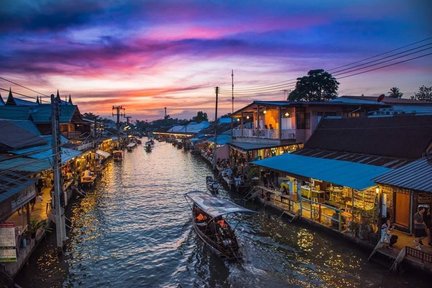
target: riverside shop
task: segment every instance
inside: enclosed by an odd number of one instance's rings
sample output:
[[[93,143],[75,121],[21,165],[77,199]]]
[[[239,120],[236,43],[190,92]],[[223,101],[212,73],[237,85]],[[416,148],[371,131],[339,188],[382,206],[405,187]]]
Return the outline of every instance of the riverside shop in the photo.
[[[372,179],[390,170],[384,167],[362,164],[353,162],[319,158],[293,154],[286,154],[280,156],[252,162],[256,166],[260,167],[261,183],[257,188],[259,192],[258,197],[264,202],[284,211],[288,214],[294,215],[348,235],[352,237],[357,237],[363,240],[370,240],[377,229],[380,206],[377,187]]]

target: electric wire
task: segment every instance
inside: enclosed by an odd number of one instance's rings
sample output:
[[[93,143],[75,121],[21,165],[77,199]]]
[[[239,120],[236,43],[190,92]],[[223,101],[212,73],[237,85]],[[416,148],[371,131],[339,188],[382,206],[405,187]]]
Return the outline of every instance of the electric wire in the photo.
[[[35,97],[33,96],[29,96],[18,92],[12,91],[13,94],[16,94],[21,96],[24,97],[34,100],[35,100]],[[0,90],[4,91],[9,92],[9,89],[1,88],[0,86]]]
[[[404,51],[396,53],[389,55],[388,54],[411,46],[432,39],[432,37],[429,37],[422,40],[382,53],[357,61],[336,67],[328,70],[330,72],[334,73],[335,76],[344,74],[354,72],[353,68],[363,69],[371,67],[367,64],[372,64],[373,62],[380,61],[379,63],[375,63],[375,65],[381,64],[387,61],[396,60],[402,57],[408,56],[417,53],[422,52],[426,50],[431,49],[432,42],[418,46],[414,48],[406,49]],[[292,79],[268,85],[258,86],[250,86],[250,88],[240,89],[235,90],[238,92],[248,92],[273,91],[279,88],[284,88],[296,83],[297,79]],[[363,63],[364,61],[379,57],[384,55],[388,55],[374,60]],[[381,61],[389,58],[393,58],[385,61]],[[339,69],[343,67],[348,67],[344,69]],[[406,53],[412,51],[412,53]]]
[[[0,76],[0,80],[1,79],[8,82],[23,88],[33,92],[37,94],[44,95],[42,96],[50,97],[50,96],[35,90],[18,83]]]
[[[376,66],[397,60],[422,52],[432,49],[432,47],[428,47],[430,48],[426,48],[413,52],[409,53],[405,53],[396,57],[393,55],[388,57],[394,57],[383,61],[376,62],[376,63],[357,68],[353,69],[348,69],[344,72],[336,73],[333,76],[338,79],[342,79],[369,72],[377,70],[399,64],[403,63],[428,56],[432,54],[432,53],[429,53],[406,59],[385,65],[384,66],[374,67]],[[262,89],[264,90],[258,90],[254,91],[246,92],[242,90],[235,95],[239,95],[269,93],[281,92],[284,90],[276,89],[266,89],[268,90]],[[290,86],[284,86],[287,88],[294,88],[295,84]],[[366,69],[370,67],[372,69]],[[226,91],[223,88],[222,91]]]

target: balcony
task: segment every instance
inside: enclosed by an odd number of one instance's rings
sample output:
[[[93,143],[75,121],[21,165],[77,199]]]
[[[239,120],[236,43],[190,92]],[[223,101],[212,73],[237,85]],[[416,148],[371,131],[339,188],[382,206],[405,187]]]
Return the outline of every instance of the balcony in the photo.
[[[233,137],[252,138],[264,139],[285,140],[295,140],[296,138],[296,129],[282,129],[281,131],[281,135],[279,135],[279,130],[277,129],[243,129],[239,128],[241,129],[234,129],[233,132]]]

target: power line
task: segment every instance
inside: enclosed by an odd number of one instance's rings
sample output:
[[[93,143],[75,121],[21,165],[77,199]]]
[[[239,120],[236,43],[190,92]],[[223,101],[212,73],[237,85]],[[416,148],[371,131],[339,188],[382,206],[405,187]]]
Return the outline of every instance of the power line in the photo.
[[[11,80],[5,78],[0,76],[0,80],[1,79],[8,82],[23,88],[38,94],[43,95],[47,97],[51,97],[45,94],[35,90],[27,87]]]
[[[388,67],[403,63],[413,60],[425,57],[431,55],[432,55],[432,53],[427,53],[429,54],[426,54],[411,58],[407,59],[397,62],[389,64],[371,69],[353,74],[341,77],[338,78],[341,79],[342,79],[365,73]]]
[[[362,69],[356,69],[360,72],[358,72],[340,77],[337,79],[342,79],[347,78],[366,73],[377,70],[396,65],[410,61],[426,57],[432,55],[432,53],[429,53],[421,55],[418,56],[392,63],[362,71],[360,71],[366,68],[366,67],[360,68]],[[247,96],[250,97],[251,95],[265,94],[265,91],[261,93],[251,93]],[[387,61],[383,61],[379,63],[383,65],[383,62],[389,62]],[[243,97],[240,96],[236,98],[245,98],[247,97]],[[402,57],[398,57],[397,59],[405,57],[406,55]],[[342,73],[341,75],[348,73],[347,71],[346,73]],[[377,64],[373,65],[371,66],[376,66]],[[245,94],[241,94],[245,96],[247,95]],[[415,53],[411,53],[409,54],[413,54]],[[394,60],[396,59],[391,59]],[[351,71],[354,72],[356,71]]]
[[[367,68],[373,66],[384,63],[415,54],[431,49],[432,49],[432,43],[429,43],[416,48],[411,49],[392,55],[377,59],[377,60],[366,62],[363,64],[356,65],[351,67],[352,68],[348,68],[333,72],[335,74],[333,75],[338,75],[345,74],[351,72],[355,70]],[[425,46],[431,46],[426,48],[424,48],[419,50],[417,48],[421,48]],[[417,50],[418,51],[416,51],[410,53],[406,53],[413,50]],[[392,58],[384,61],[380,60],[383,60],[388,58]],[[401,55],[396,57],[393,57],[397,55]],[[370,63],[374,63],[370,65],[368,65]],[[377,61],[381,61],[382,62],[375,62]]]
[[[333,71],[333,70],[348,66],[349,66],[360,63],[364,61],[368,60],[381,56],[386,55],[393,52],[418,44],[429,40],[432,39],[432,37],[427,37],[425,39],[408,44],[386,52],[377,54],[373,56],[368,57],[361,60],[356,61],[351,63],[335,67],[327,71]]]
[[[432,39],[432,37],[427,37],[425,39],[408,44],[386,52],[377,54],[373,56],[365,58],[361,60],[339,66],[328,70],[329,72],[333,71],[340,72],[356,67],[365,65],[371,63],[375,61],[381,60],[398,55],[411,51],[416,50],[423,47],[431,45],[432,43],[425,44],[417,47],[413,48],[397,53],[371,61],[364,63],[361,65],[352,66],[355,64],[358,64],[367,60],[368,60],[389,54],[391,53]],[[250,88],[242,89],[237,89],[237,91],[242,92],[248,92],[263,91],[278,88],[282,89],[292,84],[296,83],[297,79],[290,79],[285,81],[277,82],[272,84],[260,86],[250,86]],[[338,69],[343,67],[348,67],[345,69],[339,70]]]
[[[416,54],[432,49],[432,43],[428,43],[428,44],[391,55],[375,60],[384,60],[379,62],[371,61],[367,62],[360,65],[357,65],[350,68],[343,69],[332,75],[339,79],[348,78],[344,75],[351,73],[355,73],[349,75],[355,75],[362,74],[361,71],[362,70],[373,67],[376,68],[368,69],[367,72],[368,72],[380,69],[386,67],[410,61],[416,59],[428,56],[429,54],[421,55],[418,57],[414,57],[393,63],[380,67],[375,67],[378,65],[383,64],[407,57],[408,56]],[[241,90],[241,92],[238,92],[237,95],[255,94],[266,93],[274,93],[280,91],[280,89],[269,89],[261,88],[263,89],[249,90]],[[293,82],[290,86],[287,85],[283,87],[289,88],[293,88]],[[431,47],[423,48],[426,46],[430,46]],[[373,64],[369,64],[373,62]]]
[[[29,98],[34,100],[35,97],[34,96],[30,96],[16,92],[12,91],[13,94],[16,94],[24,97]],[[1,88],[0,86],[0,90],[2,90],[8,92],[9,92],[9,89]]]

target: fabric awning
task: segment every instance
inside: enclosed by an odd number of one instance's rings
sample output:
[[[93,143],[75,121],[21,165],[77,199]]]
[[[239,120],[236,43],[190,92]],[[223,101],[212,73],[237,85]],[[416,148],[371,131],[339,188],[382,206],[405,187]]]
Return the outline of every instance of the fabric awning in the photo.
[[[373,179],[378,176],[392,170],[392,169],[384,167],[364,164],[353,162],[330,159],[312,157],[293,154],[285,154],[283,155],[251,162],[256,165],[284,172],[294,175],[326,181],[334,184],[353,188],[357,190],[362,190],[375,185]]]
[[[217,136],[217,144],[220,145],[224,145],[230,143],[231,143],[231,136],[229,135],[224,135],[222,134]],[[215,143],[215,137],[211,137],[206,140],[209,142]]]
[[[111,154],[102,150],[97,150],[96,153],[97,154],[105,158],[107,158],[111,156]]]

